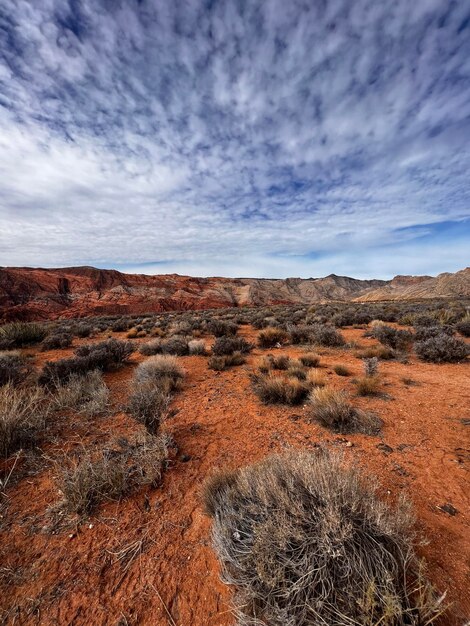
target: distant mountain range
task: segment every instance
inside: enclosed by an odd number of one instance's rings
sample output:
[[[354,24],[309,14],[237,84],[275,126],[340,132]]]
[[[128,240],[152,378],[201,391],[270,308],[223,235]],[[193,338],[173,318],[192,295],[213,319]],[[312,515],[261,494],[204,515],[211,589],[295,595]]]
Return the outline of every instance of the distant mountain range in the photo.
[[[450,298],[470,297],[470,267],[454,273],[444,273],[437,276],[397,276],[391,280],[359,280],[332,274],[323,278],[256,279],[252,278],[198,278],[174,274],[154,275],[125,274],[114,270],[103,270],[90,267],[75,267],[56,269],[24,268],[0,268],[0,320],[35,320],[117,314],[137,314],[163,311],[284,304],[305,304],[335,300],[352,301],[408,300],[437,297]]]

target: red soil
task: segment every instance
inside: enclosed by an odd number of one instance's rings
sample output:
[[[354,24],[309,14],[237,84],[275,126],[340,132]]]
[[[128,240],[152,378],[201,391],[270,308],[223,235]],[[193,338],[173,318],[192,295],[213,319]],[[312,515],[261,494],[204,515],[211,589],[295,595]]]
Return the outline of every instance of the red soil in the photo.
[[[287,446],[312,447],[320,443],[342,450],[378,477],[381,497],[392,502],[403,492],[412,500],[417,519],[416,530],[430,542],[420,550],[429,563],[429,577],[454,605],[455,618],[449,615],[441,624],[462,624],[470,615],[470,555],[468,465],[470,458],[468,427],[461,420],[470,418],[469,364],[428,365],[411,358],[410,363],[380,362],[387,398],[354,398],[356,405],[375,411],[385,421],[381,438],[356,435],[341,438],[302,418],[307,411],[302,407],[263,406],[252,392],[248,374],[263,351],[256,348],[246,365],[219,373],[208,370],[205,357],[181,357],[188,374],[185,386],[173,402],[178,412],[166,425],[180,448],[160,487],[144,490],[117,503],[102,505],[88,521],[67,529],[54,525],[48,508],[60,499],[55,480],[54,458],[80,446],[103,445],[112,438],[131,435],[139,426],[118,409],[111,417],[88,419],[70,418],[58,426],[56,440],[44,446],[44,466],[7,489],[7,499],[1,531],[0,572],[0,594],[5,623],[26,624],[122,625],[133,624],[192,626],[230,626],[235,623],[230,611],[230,589],[219,582],[219,567],[211,547],[210,524],[200,508],[200,490],[203,479],[217,468],[237,468]],[[346,349],[321,350],[323,369],[330,385],[355,392],[350,378],[339,377],[330,370],[334,364],[344,364],[357,376],[362,373],[362,362]],[[125,401],[133,365],[106,376],[116,406]],[[118,560],[118,552],[142,539],[142,552],[132,561]],[[36,364],[67,355],[70,350],[36,354]],[[365,345],[374,342],[363,338],[361,330],[345,330],[346,338]],[[459,511],[453,516],[438,508],[449,502]],[[303,351],[290,346],[281,352],[295,356]],[[252,339],[256,336],[251,329],[243,328],[241,334]],[[411,378],[418,384],[405,386],[403,377]],[[383,443],[392,448],[387,454],[377,446]],[[144,359],[136,353],[131,361]],[[182,454],[191,457],[184,463]]]

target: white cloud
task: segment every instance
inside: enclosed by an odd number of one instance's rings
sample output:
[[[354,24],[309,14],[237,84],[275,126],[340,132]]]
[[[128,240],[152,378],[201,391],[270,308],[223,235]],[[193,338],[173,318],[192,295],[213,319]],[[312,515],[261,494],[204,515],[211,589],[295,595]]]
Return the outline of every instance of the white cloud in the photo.
[[[468,130],[470,114],[470,44],[463,7],[420,0],[411,9],[406,0],[390,4],[340,0],[321,3],[280,2],[254,3],[243,15],[235,3],[216,3],[209,11],[202,2],[129,2],[42,0],[32,3],[22,0],[7,10],[0,8],[0,28],[10,36],[0,39],[0,263],[6,265],[57,265],[84,264],[137,266],[164,260],[166,271],[178,270],[194,274],[308,275],[333,272],[372,276],[405,272],[430,272],[465,265],[467,252],[461,241],[442,260],[445,242],[436,241],[428,259],[416,250],[413,227],[459,220],[470,215]],[[316,263],[306,260],[312,252]]]

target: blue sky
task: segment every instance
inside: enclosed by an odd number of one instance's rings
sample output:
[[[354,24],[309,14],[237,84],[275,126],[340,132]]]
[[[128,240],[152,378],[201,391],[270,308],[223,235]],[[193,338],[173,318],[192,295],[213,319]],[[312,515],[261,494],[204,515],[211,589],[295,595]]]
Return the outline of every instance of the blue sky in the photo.
[[[396,274],[433,274],[460,269],[470,263],[470,7],[468,2],[436,0],[380,2],[373,0],[260,1],[224,0],[0,0],[0,265],[59,266],[84,264],[150,273],[274,277],[343,274],[359,277],[390,277]]]

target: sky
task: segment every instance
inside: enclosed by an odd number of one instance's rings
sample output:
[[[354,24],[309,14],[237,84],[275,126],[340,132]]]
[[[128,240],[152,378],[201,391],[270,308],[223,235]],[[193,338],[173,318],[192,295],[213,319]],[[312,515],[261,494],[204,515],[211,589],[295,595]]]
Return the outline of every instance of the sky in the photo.
[[[0,0],[0,265],[53,267],[87,265],[133,272],[265,277],[322,276],[333,273],[364,278],[389,278],[396,274],[432,274],[460,269],[470,264],[470,4],[459,0],[354,0]]]

